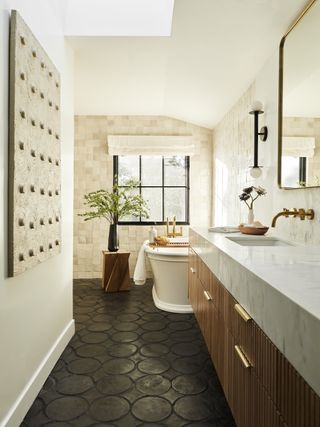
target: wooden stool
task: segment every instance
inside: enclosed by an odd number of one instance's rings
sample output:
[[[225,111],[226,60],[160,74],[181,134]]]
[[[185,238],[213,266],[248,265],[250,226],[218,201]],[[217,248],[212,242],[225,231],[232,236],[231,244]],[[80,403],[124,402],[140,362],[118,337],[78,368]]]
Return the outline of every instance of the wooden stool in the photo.
[[[131,252],[114,252],[102,251],[103,257],[102,285],[105,292],[111,292],[126,291],[130,290],[130,281],[128,260]]]

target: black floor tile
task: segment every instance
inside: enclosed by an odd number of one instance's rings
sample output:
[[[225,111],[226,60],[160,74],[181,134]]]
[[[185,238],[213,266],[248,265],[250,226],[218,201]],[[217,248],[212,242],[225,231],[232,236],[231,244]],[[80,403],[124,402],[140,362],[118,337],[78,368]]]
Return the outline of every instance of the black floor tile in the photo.
[[[76,333],[58,361],[21,425],[23,427],[38,427],[42,426],[61,427],[185,427],[236,427],[227,404],[196,321],[192,314],[177,314],[164,312],[154,306],[151,294],[152,283],[138,287],[133,286],[132,291],[110,294],[103,293],[99,280],[76,280],[74,284],[74,313],[76,324]]]

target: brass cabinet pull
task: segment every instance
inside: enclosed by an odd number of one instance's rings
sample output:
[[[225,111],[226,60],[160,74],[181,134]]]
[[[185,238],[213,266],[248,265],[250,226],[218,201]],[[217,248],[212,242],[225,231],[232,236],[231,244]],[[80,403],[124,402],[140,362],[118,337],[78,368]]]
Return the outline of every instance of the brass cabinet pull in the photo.
[[[204,294],[206,299],[208,300],[206,301],[212,301],[212,298],[209,292],[207,291],[203,291]]]
[[[192,267],[190,267],[190,270],[192,274],[195,274],[196,272],[196,270]]]
[[[237,303],[237,304],[234,305],[234,308],[242,318],[245,322],[252,320],[251,316],[247,313],[241,305]]]
[[[251,367],[251,365],[247,358],[241,349],[240,346],[236,345],[234,347],[236,351],[236,352],[240,359],[243,365],[246,369]]]

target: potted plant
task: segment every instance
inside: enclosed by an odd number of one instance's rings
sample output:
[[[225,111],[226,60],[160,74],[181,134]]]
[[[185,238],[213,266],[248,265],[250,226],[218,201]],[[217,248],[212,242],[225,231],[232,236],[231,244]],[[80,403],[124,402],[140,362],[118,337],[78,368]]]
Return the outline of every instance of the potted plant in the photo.
[[[86,221],[96,218],[104,218],[110,223],[108,243],[108,250],[111,252],[115,252],[119,250],[118,232],[117,228],[118,224],[118,220],[129,215],[137,217],[142,216],[148,218],[149,216],[149,210],[146,202],[140,194],[136,194],[135,191],[138,185],[137,181],[130,180],[120,187],[118,184],[114,184],[111,190],[102,189],[89,193],[84,196],[85,204],[91,209],[86,212],[79,214],[79,216],[83,216],[85,221]]]
[[[249,209],[248,218],[248,224],[252,224],[254,222],[254,218],[253,205],[256,199],[261,196],[267,194],[266,190],[261,187],[258,187],[252,186],[250,187],[244,188],[242,194],[238,196],[240,200],[245,202]]]

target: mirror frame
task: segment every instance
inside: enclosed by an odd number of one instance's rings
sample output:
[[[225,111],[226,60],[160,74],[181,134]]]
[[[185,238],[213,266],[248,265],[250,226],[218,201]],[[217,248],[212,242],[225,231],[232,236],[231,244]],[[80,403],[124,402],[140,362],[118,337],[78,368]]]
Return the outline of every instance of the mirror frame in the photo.
[[[289,190],[295,190],[315,188],[319,188],[320,186],[296,187],[285,187],[281,185],[281,169],[282,163],[281,159],[282,151],[282,145],[283,117],[283,85],[284,63],[284,45],[287,37],[291,32],[309,11],[317,2],[319,0],[311,0],[310,2],[303,10],[294,21],[291,25],[288,30],[282,38],[280,42],[279,51],[279,69],[278,92],[278,162],[277,166],[278,186],[280,189]]]

